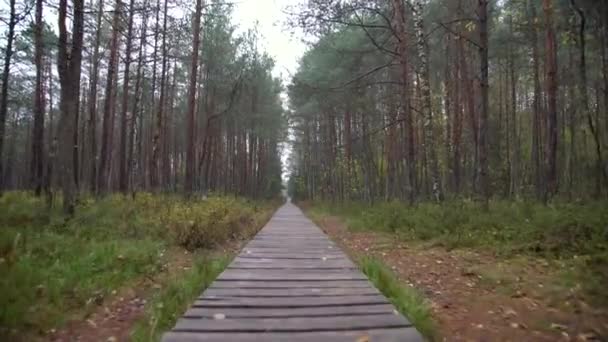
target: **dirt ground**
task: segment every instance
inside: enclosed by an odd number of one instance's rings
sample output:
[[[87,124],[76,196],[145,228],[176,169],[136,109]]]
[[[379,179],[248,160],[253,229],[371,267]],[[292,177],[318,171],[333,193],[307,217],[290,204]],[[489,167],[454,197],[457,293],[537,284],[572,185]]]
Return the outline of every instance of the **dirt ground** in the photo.
[[[565,288],[556,285],[556,273],[546,261],[527,258],[502,260],[486,254],[460,250],[447,251],[443,248],[403,242],[379,233],[348,231],[338,217],[326,217],[317,221],[331,238],[354,257],[361,254],[372,255],[380,259],[393,270],[405,285],[414,286],[429,300],[441,340],[448,341],[608,341],[608,309],[594,307],[582,300],[577,287]]]

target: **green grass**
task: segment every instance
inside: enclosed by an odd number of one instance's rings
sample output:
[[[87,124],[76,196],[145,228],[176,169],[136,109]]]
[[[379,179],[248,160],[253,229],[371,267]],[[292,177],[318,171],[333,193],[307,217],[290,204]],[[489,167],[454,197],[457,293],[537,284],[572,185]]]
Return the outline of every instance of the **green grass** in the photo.
[[[150,301],[146,308],[146,312],[144,316],[136,325],[133,330],[131,337],[131,341],[155,341],[159,340],[163,332],[171,328],[175,323],[177,319],[206,287],[210,284],[229,263],[229,258],[224,257],[215,259],[203,258],[199,258],[190,270],[168,280],[161,291]]]
[[[0,339],[11,340],[26,333],[41,334],[75,316],[79,317],[95,309],[102,298],[137,279],[150,277],[161,272],[168,256],[162,252],[175,245],[192,250],[203,248],[210,249],[232,239],[247,238],[260,228],[276,207],[276,203],[251,201],[229,197],[212,197],[203,201],[186,201],[180,197],[167,195],[138,194],[135,199],[116,194],[99,200],[84,197],[78,205],[75,216],[66,222],[59,208],[47,209],[43,200],[24,192],[10,192],[0,198],[0,292]]]
[[[322,202],[313,202],[308,213],[314,217],[336,215],[344,220],[349,229],[356,231],[373,231],[391,234],[403,240],[421,242],[450,249],[461,248],[489,251],[500,257],[507,258],[522,256],[555,260],[564,265],[562,275],[563,281],[580,286],[589,297],[608,304],[608,292],[604,291],[608,279],[608,205],[606,201],[571,203],[555,203],[547,206],[536,202],[514,201],[492,201],[488,210],[484,210],[478,202],[464,200],[440,203],[423,203],[413,206],[398,202],[386,202],[369,205],[361,203],[346,203],[339,205]]]
[[[424,337],[431,341],[437,339],[436,325],[432,318],[430,305],[424,298],[415,288],[407,286],[402,286],[394,274],[379,260],[369,257],[362,257],[357,262],[361,269],[374,285],[377,288],[382,292],[397,309],[400,313],[407,317]]]
[[[548,206],[532,202],[497,201],[490,204],[490,210],[486,211],[478,203],[470,201],[452,201],[439,204],[423,203],[413,206],[397,202],[380,203],[370,206],[359,203],[346,203],[342,205],[333,205],[321,202],[315,203],[311,210],[312,214],[328,214],[342,216],[351,230],[370,230],[397,234],[401,239],[431,241],[449,248],[475,247],[488,249],[500,254],[516,254],[525,253],[548,257],[569,257],[602,253],[608,251],[608,202],[595,202],[583,204],[556,204]]]

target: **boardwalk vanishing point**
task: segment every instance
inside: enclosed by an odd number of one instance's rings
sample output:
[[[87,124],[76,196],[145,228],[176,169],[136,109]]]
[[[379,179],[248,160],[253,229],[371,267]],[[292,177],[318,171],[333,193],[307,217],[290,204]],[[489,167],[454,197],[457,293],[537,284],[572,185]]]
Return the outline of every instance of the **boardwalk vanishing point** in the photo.
[[[172,330],[164,334],[162,342],[211,341],[244,341],[335,342],[339,341],[360,342],[399,342],[422,341],[421,335],[369,281],[337,246],[311,221],[294,205],[288,202],[279,209],[265,226],[245,247],[229,266],[203,293],[178,321]]]

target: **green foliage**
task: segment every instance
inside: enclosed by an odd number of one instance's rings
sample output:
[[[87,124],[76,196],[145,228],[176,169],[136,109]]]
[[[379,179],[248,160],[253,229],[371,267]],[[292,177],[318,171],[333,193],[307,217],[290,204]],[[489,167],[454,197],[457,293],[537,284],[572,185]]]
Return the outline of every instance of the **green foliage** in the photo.
[[[194,266],[188,271],[170,279],[164,285],[162,290],[148,304],[145,315],[136,325],[131,336],[133,341],[148,341],[159,340],[163,332],[171,328],[175,323],[177,319],[186,309],[191,303],[219,274],[230,263],[228,258],[211,259],[201,258],[196,261]]]
[[[567,257],[605,252],[607,248],[606,242],[608,238],[608,213],[605,202],[592,202],[584,204],[568,203],[561,203],[548,206],[533,202],[494,201],[490,205],[490,209],[486,211],[478,202],[465,201],[451,201],[440,204],[426,203],[411,206],[398,202],[384,202],[369,206],[359,203],[346,203],[342,205],[318,204],[313,210],[322,211],[346,217],[349,228],[357,230],[374,230],[395,233],[405,239],[432,240],[449,248],[468,247],[481,247],[505,254],[522,252],[551,257]]]
[[[416,289],[412,287],[401,286],[400,282],[396,277],[381,261],[368,257],[364,257],[357,260],[362,270],[376,287],[393,303],[399,312],[406,316],[425,337],[430,340],[434,340],[437,336],[436,335],[435,323],[432,318],[430,305]]]
[[[440,204],[424,203],[412,206],[397,202],[383,202],[371,206],[356,202],[334,205],[324,202],[318,202],[311,209],[311,215],[337,215],[344,218],[349,228],[355,230],[370,230],[393,234],[404,240],[418,240],[425,241],[448,248],[471,248],[491,251],[504,257],[523,255],[556,259],[562,264],[563,275],[569,287],[581,287],[590,298],[604,302],[608,302],[605,286],[608,281],[608,213],[605,209],[608,205],[604,202],[574,203],[558,203],[548,206],[532,202],[519,202],[501,201],[491,202],[487,211],[478,203],[470,201],[451,201]]]
[[[206,200],[185,201],[182,197],[167,195],[138,194],[135,198],[113,195],[96,201],[90,198],[83,199],[77,208],[75,217],[65,223],[58,209],[47,210],[44,200],[23,192],[9,192],[0,199],[0,299],[0,337],[13,335],[23,331],[42,332],[63,322],[67,313],[94,308],[97,300],[134,279],[155,274],[162,270],[164,250],[174,243],[192,249],[202,247],[209,248],[228,240],[255,232],[270,215],[277,203],[269,202],[256,202],[230,197],[212,197]]]
[[[204,206],[188,203],[177,204],[169,214],[168,218],[170,227],[178,244],[190,250],[198,248],[210,248],[229,239],[235,239],[254,232],[250,228],[259,227],[260,221],[267,218],[268,208],[252,206],[243,200],[223,197],[215,197],[207,200]]]

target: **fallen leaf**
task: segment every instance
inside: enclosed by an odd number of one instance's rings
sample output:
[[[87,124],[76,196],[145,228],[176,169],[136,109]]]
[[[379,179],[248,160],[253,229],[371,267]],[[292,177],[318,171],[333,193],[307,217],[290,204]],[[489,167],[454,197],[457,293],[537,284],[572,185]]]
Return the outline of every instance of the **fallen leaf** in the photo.
[[[550,327],[552,328],[550,329],[562,330],[566,330],[567,328],[567,326],[561,324],[555,323],[551,323]]]
[[[368,335],[363,335],[365,336],[362,336],[358,338],[357,338],[356,342],[369,342],[369,340],[370,340]]]
[[[507,317],[512,317],[517,316],[517,312],[514,310],[510,308],[508,308],[504,310],[504,316]]]
[[[97,328],[97,325],[93,320],[89,319],[85,321],[92,327],[95,328]]]
[[[582,333],[577,336],[577,339],[581,341],[592,341],[599,340],[598,336],[592,332],[587,332],[589,333]]]

